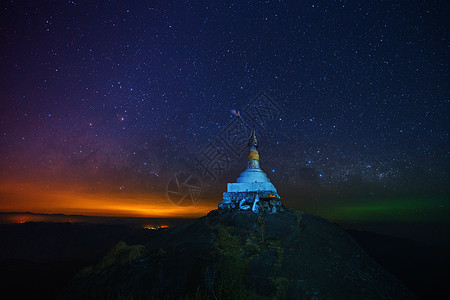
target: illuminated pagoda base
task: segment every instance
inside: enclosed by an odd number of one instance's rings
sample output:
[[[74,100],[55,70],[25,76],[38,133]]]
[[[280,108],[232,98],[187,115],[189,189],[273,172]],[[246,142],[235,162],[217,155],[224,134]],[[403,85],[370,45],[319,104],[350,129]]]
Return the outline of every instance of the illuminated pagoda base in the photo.
[[[246,170],[242,172],[236,183],[227,183],[227,192],[223,192],[223,200],[221,204],[219,204],[219,209],[228,210],[251,210],[256,213],[261,212],[275,213],[281,211],[285,211],[276,189],[261,169],[259,163],[259,155],[257,149],[257,142],[255,132],[252,131],[248,144],[250,151],[248,157],[248,165]]]

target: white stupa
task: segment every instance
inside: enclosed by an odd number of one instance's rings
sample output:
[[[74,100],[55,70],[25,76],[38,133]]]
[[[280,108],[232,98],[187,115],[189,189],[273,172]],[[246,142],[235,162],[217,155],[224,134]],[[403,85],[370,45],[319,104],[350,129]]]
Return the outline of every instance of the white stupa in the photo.
[[[262,210],[272,213],[279,211],[284,211],[280,198],[275,187],[270,181],[259,165],[259,154],[257,150],[258,145],[255,133],[256,132],[252,130],[248,145],[250,149],[248,156],[248,165],[246,170],[242,172],[236,183],[227,183],[227,192],[223,192],[223,202],[219,205],[219,209],[253,210],[256,213]]]

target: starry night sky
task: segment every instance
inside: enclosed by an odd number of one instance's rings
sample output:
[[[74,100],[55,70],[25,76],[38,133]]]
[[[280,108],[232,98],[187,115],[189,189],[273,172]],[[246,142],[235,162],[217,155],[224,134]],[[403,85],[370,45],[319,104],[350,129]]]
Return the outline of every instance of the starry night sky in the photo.
[[[281,113],[261,130],[256,128],[260,144],[261,165],[284,199],[286,205],[342,221],[425,221],[445,218],[449,211],[449,92],[448,63],[449,5],[444,1],[300,1],[295,5],[280,1],[223,2],[219,1],[100,1],[12,1],[2,4],[0,27],[1,44],[0,61],[0,140],[1,210],[99,214],[101,206],[108,207],[108,199],[125,209],[128,199],[138,211],[142,203],[151,215],[153,205],[170,211],[171,205],[164,195],[168,180],[178,172],[193,172],[193,158],[235,118],[230,109],[240,110],[261,93],[265,93],[281,108]],[[235,180],[246,166],[244,153],[241,161],[237,160],[212,184],[194,209],[198,215],[217,206],[228,182]],[[105,200],[96,208],[64,204],[100,194]],[[115,207],[103,214],[115,214]]]

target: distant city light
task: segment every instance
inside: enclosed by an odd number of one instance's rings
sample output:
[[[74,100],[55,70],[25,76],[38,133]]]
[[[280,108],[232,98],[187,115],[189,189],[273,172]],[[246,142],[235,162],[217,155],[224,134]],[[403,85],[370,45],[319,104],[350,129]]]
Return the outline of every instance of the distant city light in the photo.
[[[170,227],[167,225],[160,225],[156,226],[152,225],[146,225],[145,224],[144,229],[153,230],[157,230],[166,229]]]

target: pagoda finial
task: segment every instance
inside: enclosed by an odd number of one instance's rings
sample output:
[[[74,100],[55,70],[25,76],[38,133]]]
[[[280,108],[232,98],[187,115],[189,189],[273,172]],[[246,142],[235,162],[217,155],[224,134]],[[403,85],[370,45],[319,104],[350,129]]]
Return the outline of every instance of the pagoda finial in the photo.
[[[248,157],[248,161],[259,161],[259,155],[257,150],[258,144],[255,132],[256,131],[252,130],[251,133],[248,143],[248,148],[249,146],[250,150]],[[257,168],[258,166],[255,165]],[[254,164],[254,162],[252,163]]]
[[[256,149],[258,147],[258,143],[254,129],[253,131],[252,129],[250,137],[248,141],[248,147],[252,148],[253,146]]]

